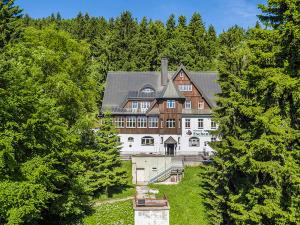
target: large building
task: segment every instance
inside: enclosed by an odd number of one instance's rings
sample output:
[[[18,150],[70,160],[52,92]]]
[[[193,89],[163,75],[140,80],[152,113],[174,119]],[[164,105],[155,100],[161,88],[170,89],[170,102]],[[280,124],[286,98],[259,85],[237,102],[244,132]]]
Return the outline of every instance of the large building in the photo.
[[[121,154],[133,154],[144,153],[174,155],[189,155],[210,154],[213,150],[209,147],[208,143],[217,139],[211,132],[217,128],[216,124],[212,119],[212,108],[216,106],[215,95],[220,92],[220,88],[217,83],[217,72],[191,72],[186,70],[184,66],[180,66],[176,72],[168,72],[168,59],[162,58],[161,72],[110,72],[108,73],[102,108],[102,111],[110,111],[119,133],[120,141],[122,144]]]

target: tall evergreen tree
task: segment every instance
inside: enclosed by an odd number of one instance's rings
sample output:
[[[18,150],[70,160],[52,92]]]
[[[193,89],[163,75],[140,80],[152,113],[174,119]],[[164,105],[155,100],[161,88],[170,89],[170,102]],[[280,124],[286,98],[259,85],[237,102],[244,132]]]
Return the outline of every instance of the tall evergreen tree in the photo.
[[[206,196],[210,215],[212,219],[212,224],[300,224],[299,205],[299,176],[300,172],[299,157],[299,143],[300,131],[296,128],[297,120],[292,120],[293,114],[299,110],[299,99],[294,96],[299,96],[299,77],[294,76],[286,62],[295,57],[297,52],[291,53],[291,58],[284,54],[287,46],[281,46],[285,37],[281,35],[282,30],[289,29],[290,25],[284,19],[276,21],[275,30],[263,30],[257,27],[248,32],[248,38],[243,40],[241,31],[235,28],[221,37],[221,42],[225,42],[227,47],[223,49],[221,54],[220,75],[219,82],[223,92],[219,95],[218,106],[215,112],[215,116],[220,125],[218,132],[222,140],[212,145],[218,151],[207,177],[208,191]],[[281,7],[281,15],[288,15],[297,4],[293,1],[284,1],[288,7]],[[269,1],[267,8],[277,6],[268,12],[267,16],[273,13],[283,1]],[[292,46],[294,42],[284,43]]]
[[[0,0],[0,50],[4,48],[9,42],[19,37],[19,36],[21,32],[20,22],[21,14],[22,10],[17,6],[14,5],[14,0]]]

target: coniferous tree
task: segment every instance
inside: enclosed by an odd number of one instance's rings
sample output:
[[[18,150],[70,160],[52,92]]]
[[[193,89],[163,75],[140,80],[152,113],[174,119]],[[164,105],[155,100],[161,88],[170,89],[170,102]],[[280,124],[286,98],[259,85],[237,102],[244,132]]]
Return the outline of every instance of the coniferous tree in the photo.
[[[21,14],[22,10],[17,6],[14,5],[14,0],[0,0],[0,50],[6,46],[9,42],[19,37],[21,32],[20,22]]]

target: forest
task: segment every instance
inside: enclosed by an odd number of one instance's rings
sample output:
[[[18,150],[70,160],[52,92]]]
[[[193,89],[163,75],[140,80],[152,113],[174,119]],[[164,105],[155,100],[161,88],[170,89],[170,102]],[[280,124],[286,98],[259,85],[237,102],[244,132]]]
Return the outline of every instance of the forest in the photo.
[[[300,221],[300,0],[268,0],[267,4],[258,6],[261,10],[256,26],[246,30],[236,25],[217,35],[213,25],[206,25],[199,13],[195,12],[189,21],[183,16],[170,15],[166,23],[144,17],[140,22],[127,10],[115,18],[94,17],[80,12],[74,19],[63,19],[59,13],[55,13],[46,18],[34,19],[22,13],[22,9],[11,0],[0,0],[0,224],[69,224],[75,219],[83,217],[90,209],[90,201],[97,194],[107,195],[125,186],[128,175],[121,166],[118,137],[109,114],[104,114],[100,124],[98,116],[108,71],[159,71],[161,57],[169,57],[170,70],[175,70],[180,63],[184,64],[189,71],[218,71],[222,92],[218,97],[218,106],[214,111],[214,117],[220,126],[216,133],[221,139],[211,145],[218,152],[211,164],[205,167],[206,190],[203,194],[211,224],[230,225],[254,224],[297,225]],[[96,133],[92,130],[96,127],[100,128]]]

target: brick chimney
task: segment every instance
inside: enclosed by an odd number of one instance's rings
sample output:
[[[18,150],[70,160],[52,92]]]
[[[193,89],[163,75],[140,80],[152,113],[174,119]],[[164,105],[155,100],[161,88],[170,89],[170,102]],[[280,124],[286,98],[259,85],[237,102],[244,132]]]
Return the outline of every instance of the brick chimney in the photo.
[[[161,60],[161,85],[165,86],[166,84],[167,86],[168,76],[168,58],[164,57]]]

